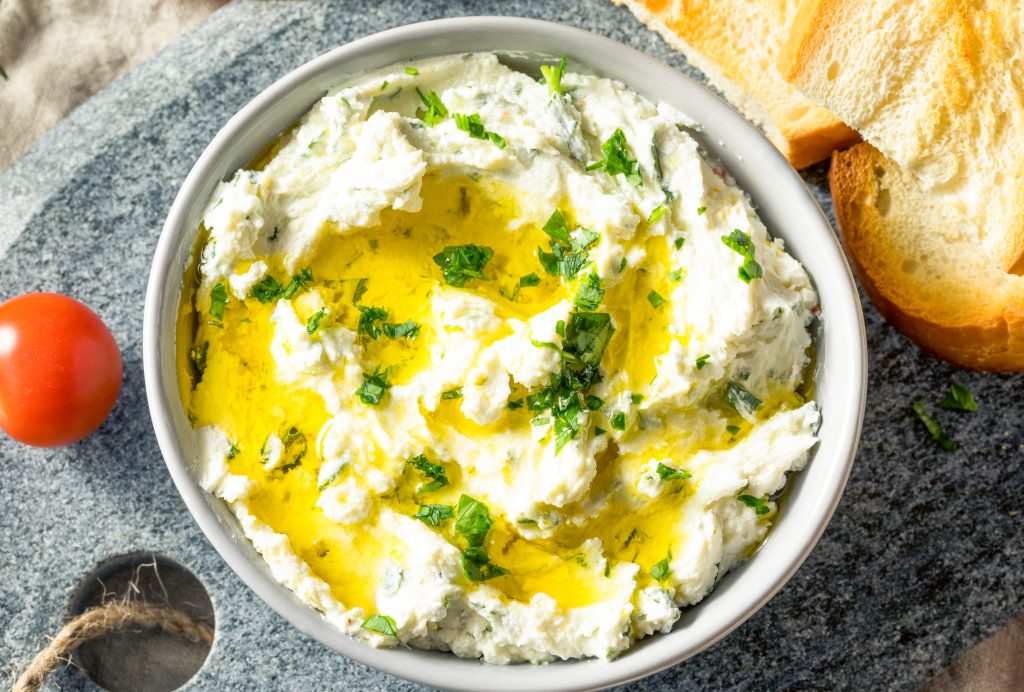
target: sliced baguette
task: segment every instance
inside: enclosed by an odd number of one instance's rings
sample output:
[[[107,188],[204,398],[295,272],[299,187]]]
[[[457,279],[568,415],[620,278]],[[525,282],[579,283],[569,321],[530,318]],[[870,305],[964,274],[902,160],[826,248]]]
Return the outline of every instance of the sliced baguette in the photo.
[[[1000,270],[974,239],[975,216],[947,195],[923,188],[918,179],[865,142],[833,155],[830,177],[836,217],[844,243],[862,284],[883,316],[923,348],[962,366],[1004,372],[1024,369],[1024,277]]]
[[[782,76],[862,133],[865,139],[919,180],[924,190],[934,190],[969,217],[974,240],[982,244],[1000,268],[1019,273],[1024,267],[1024,108],[1024,1],[1014,0],[805,0],[793,21],[791,35],[779,53],[778,64]]]
[[[762,127],[771,140],[795,167],[802,168],[828,157],[832,151],[859,141],[859,136],[829,112],[802,95],[782,80],[775,67],[776,49],[785,42],[799,0],[613,0],[616,4],[625,5],[646,25],[657,32],[672,46],[683,53],[746,117]]]

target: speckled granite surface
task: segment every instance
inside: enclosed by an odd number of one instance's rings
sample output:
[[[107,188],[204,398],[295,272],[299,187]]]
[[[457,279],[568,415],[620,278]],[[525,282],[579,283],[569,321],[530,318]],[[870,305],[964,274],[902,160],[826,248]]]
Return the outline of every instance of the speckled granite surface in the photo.
[[[626,12],[603,0],[557,3],[522,0],[475,2],[326,2],[238,0],[79,109],[0,179],[0,300],[30,290],[63,291],[86,301],[104,317],[124,351],[125,382],[118,406],[99,432],[75,447],[56,451],[32,450],[0,438],[0,660],[7,675],[20,668],[64,620],[68,599],[80,578],[107,556],[141,549],[162,551],[196,572],[207,585],[216,607],[218,637],[210,659],[192,683],[194,689],[413,689],[417,687],[350,661],[301,635],[254,596],[213,551],[182,505],[162,462],[146,411],[140,353],[142,308],[148,267],[165,213],[196,156],[230,115],[272,81],[330,47],[381,29],[434,17],[468,14],[513,14],[553,19],[593,30],[635,46],[689,72],[682,59]],[[867,307],[870,365],[869,404],[861,450],[840,508],[818,547],[784,590],[739,630],[701,655],[634,687],[651,691],[687,688],[912,688],[1024,608],[1024,376],[992,376],[958,371],[919,352]],[[934,444],[906,408],[917,398],[937,403],[952,376],[973,388],[982,409],[977,415],[942,412],[939,419],[961,444],[960,452],[946,453]],[[50,677],[49,689],[93,689],[84,676],[69,667]],[[823,203],[827,203],[823,165],[806,176]]]

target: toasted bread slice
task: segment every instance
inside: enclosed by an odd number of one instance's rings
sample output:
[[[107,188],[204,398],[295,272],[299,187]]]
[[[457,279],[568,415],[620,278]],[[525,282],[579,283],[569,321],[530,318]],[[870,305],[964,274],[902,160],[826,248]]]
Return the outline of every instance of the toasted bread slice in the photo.
[[[953,197],[922,188],[919,180],[866,142],[833,155],[830,178],[837,222],[849,255],[864,288],[885,318],[926,350],[962,366],[995,371],[1024,370],[1024,277],[1002,271],[975,240],[976,217]]]
[[[887,156],[915,176],[926,190],[935,190],[970,216],[976,236],[1001,269],[1019,272],[1024,268],[1024,79],[1024,4],[1019,0],[805,0],[794,19],[791,34],[777,57],[780,73],[803,92],[832,110]]]
[[[859,141],[859,135],[826,110],[800,94],[782,79],[775,68],[776,50],[785,40],[799,0],[612,0],[628,7],[643,23],[660,34],[670,45],[679,50],[749,119],[761,126],[771,140],[795,167],[802,168],[828,157],[832,151]]]

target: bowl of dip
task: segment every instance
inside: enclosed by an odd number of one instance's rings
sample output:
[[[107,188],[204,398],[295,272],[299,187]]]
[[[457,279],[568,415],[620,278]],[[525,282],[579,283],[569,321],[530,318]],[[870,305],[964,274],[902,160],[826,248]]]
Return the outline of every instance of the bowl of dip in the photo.
[[[819,539],[842,493],[856,450],[866,398],[866,344],[859,300],[847,263],[830,226],[796,172],[755,128],[704,88],[647,55],[587,31],[535,20],[485,17],[442,20],[388,30],[335,49],[283,77],[234,116],[203,153],[181,188],[162,232],[150,276],[144,324],[145,371],[151,416],[169,471],[192,515],[223,558],[259,596],[300,630],[349,657],[416,682],[454,689],[591,689],[630,681],[679,662],[718,641],[762,606],[793,574]]]

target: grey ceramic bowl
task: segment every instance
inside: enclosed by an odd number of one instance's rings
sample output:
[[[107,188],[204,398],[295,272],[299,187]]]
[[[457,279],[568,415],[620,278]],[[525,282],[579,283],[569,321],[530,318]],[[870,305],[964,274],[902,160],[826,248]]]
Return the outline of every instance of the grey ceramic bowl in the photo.
[[[721,639],[767,602],[791,577],[818,541],[841,496],[855,453],[863,417],[866,387],[866,347],[862,313],[851,273],[831,227],[796,172],[758,131],[708,90],[650,56],[601,36],[559,24],[516,18],[473,17],[436,21],[396,28],[346,44],[298,68],[261,93],[228,122],[199,158],[178,194],[163,229],[152,266],[145,309],[143,346],[146,386],[153,423],[169,472],[194,518],[223,559],[270,606],[306,634],[349,657],[401,677],[448,689],[525,689],[568,690],[600,688],[640,678],[689,658]],[[304,114],[332,86],[372,69],[424,57],[469,51],[496,51],[514,56],[515,64],[527,67],[568,54],[573,69],[620,80],[651,100],[668,102],[702,126],[696,135],[711,157],[719,160],[754,201],[765,224],[807,268],[819,291],[822,309],[818,346],[817,397],[824,414],[819,443],[806,470],[794,477],[778,521],[758,553],[725,577],[707,599],[686,611],[671,633],[647,638],[617,660],[563,662],[546,665],[494,666],[444,653],[405,649],[377,650],[346,637],[274,579],[223,503],[204,492],[189,469],[196,450],[196,438],[181,408],[175,371],[175,323],[183,272],[194,244],[201,211],[217,183],[247,163],[261,147]]]

